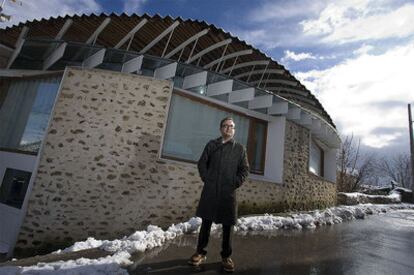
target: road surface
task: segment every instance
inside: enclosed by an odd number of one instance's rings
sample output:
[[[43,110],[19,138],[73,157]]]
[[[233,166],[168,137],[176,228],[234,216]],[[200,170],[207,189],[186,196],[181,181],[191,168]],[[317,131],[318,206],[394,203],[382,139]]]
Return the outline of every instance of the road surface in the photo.
[[[405,274],[414,274],[414,210],[400,210],[378,215],[369,216],[364,220],[357,220],[331,226],[324,226],[311,230],[289,231],[280,230],[269,233],[263,233],[235,234],[233,241],[233,259],[236,265],[236,274],[328,274]],[[134,264],[127,269],[132,274],[223,274],[220,263],[220,234],[214,234],[210,239],[208,249],[207,262],[198,269],[187,265],[187,260],[195,250],[197,236],[193,235],[182,236],[163,246],[146,252],[133,255]]]

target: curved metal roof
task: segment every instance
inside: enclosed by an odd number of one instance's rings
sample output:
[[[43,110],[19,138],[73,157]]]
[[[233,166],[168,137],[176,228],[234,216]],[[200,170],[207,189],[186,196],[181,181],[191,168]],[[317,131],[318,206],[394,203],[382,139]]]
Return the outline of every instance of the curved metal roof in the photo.
[[[2,48],[9,51],[19,47],[19,38],[24,34],[26,39],[41,39],[58,40],[68,42],[76,42],[85,44],[130,51],[164,58],[189,64],[234,78],[292,101],[304,108],[318,114],[334,127],[332,120],[315,96],[280,64],[252,46],[227,32],[203,21],[175,18],[169,16],[163,17],[157,15],[151,16],[147,14],[140,16],[136,14],[130,15],[123,13],[119,15],[113,13],[109,15],[104,14],[77,15],[29,21],[24,23],[4,29],[0,29],[0,44]]]

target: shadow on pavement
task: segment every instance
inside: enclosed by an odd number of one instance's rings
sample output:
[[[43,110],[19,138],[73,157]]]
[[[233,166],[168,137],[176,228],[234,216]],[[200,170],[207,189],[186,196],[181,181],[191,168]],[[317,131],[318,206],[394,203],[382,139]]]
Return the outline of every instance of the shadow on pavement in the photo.
[[[240,269],[236,269],[233,274],[244,274],[249,275],[286,274],[298,275],[305,274],[312,274],[316,275],[321,274],[334,274],[339,275],[347,273],[347,268],[344,268],[343,264],[343,260],[338,259],[334,260],[323,261],[316,263],[292,263],[278,264],[276,260],[274,264],[269,263],[261,268],[260,267],[250,268],[241,267]],[[229,274],[221,268],[221,262],[205,263],[198,267],[194,267],[187,264],[187,259],[173,260],[156,263],[139,265],[132,270],[128,270],[130,274],[184,274],[182,275],[191,274]]]
[[[156,263],[139,265],[133,270],[128,270],[129,274],[186,274],[209,273],[213,274],[220,273],[225,273],[221,268],[221,262],[206,263],[199,266],[200,267],[191,266],[187,263],[189,259],[183,259],[179,260],[173,260]]]

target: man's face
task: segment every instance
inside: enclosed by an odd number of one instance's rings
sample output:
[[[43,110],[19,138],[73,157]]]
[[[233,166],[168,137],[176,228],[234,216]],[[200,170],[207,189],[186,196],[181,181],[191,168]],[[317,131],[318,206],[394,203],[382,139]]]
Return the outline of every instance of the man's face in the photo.
[[[231,120],[227,120],[222,123],[220,131],[221,131],[221,134],[224,139],[233,138],[233,137],[235,133],[235,125],[233,121]]]

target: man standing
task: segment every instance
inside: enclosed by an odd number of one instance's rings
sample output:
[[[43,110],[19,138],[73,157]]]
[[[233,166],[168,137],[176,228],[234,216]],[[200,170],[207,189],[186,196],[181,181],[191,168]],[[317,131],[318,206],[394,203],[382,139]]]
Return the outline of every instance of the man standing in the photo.
[[[233,139],[235,132],[235,125],[232,117],[226,117],[220,123],[220,127],[221,137],[208,142],[198,162],[198,168],[200,176],[204,184],[196,214],[197,216],[202,218],[202,223],[199,235],[197,249],[196,253],[191,257],[189,262],[191,265],[198,266],[206,260],[206,249],[208,242],[212,223],[221,224],[223,229],[222,250],[221,252],[223,269],[228,272],[234,272],[234,264],[230,256],[232,253],[231,238],[233,227],[236,223],[237,217],[237,205],[235,193],[236,188],[240,187],[247,177],[249,169],[246,151],[244,147]]]

